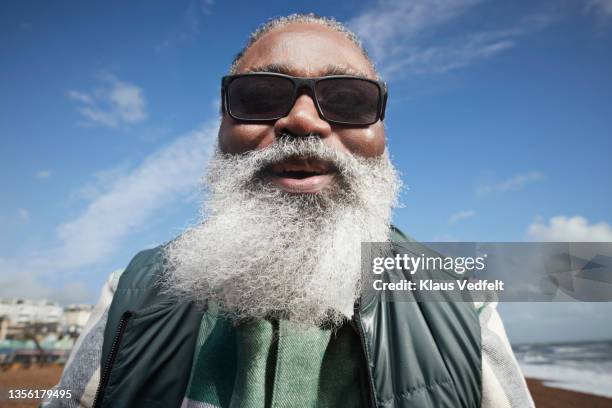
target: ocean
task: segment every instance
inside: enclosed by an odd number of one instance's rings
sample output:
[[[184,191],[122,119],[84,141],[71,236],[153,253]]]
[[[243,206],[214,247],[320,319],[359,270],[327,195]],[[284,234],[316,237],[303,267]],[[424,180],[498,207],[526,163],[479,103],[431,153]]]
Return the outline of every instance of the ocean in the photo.
[[[545,343],[513,345],[513,349],[525,376],[542,380],[544,384],[553,387],[593,394],[612,398],[612,339],[602,341],[593,341],[558,343]]]

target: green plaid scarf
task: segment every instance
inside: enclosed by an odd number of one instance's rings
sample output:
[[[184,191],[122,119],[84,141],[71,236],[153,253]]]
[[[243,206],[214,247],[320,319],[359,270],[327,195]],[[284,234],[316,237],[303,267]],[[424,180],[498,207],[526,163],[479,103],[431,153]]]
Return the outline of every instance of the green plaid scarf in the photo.
[[[298,330],[287,321],[271,322],[267,320],[259,320],[235,327],[230,322],[205,313],[200,328],[189,385],[181,408],[220,408],[347,407],[362,407],[362,396],[360,374],[361,352],[357,335],[347,323],[335,333],[328,329],[317,328]]]

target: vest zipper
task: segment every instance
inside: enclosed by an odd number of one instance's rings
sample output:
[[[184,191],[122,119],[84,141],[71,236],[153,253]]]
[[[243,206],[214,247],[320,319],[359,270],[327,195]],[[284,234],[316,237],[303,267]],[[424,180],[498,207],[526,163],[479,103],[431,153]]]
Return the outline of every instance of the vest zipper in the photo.
[[[354,323],[355,328],[358,333],[364,356],[366,376],[368,386],[369,396],[369,404],[371,408],[376,408],[376,404],[375,397],[373,380],[369,366],[368,355],[366,347],[366,339],[361,320],[361,315],[359,309],[359,303],[356,303],[354,309],[354,315],[352,320]]]
[[[125,329],[129,320],[133,316],[133,312],[128,310],[122,314],[121,318],[117,327],[116,333],[112,343],[111,348],[100,376],[100,380],[98,388],[96,392],[92,408],[100,408],[103,400],[104,394],[109,378]]]

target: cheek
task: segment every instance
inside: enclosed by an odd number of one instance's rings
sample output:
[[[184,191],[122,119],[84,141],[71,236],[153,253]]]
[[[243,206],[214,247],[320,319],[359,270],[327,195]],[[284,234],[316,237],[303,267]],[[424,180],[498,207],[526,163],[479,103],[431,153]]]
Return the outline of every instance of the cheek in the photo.
[[[274,142],[274,134],[271,126],[262,124],[249,124],[239,123],[227,118],[223,118],[219,131],[219,147],[221,152],[233,154],[243,153],[250,150],[260,149],[265,147]]]
[[[360,155],[364,157],[374,157],[383,154],[385,147],[385,136],[383,124],[379,122],[365,129],[344,129],[337,132],[342,143],[349,152]]]

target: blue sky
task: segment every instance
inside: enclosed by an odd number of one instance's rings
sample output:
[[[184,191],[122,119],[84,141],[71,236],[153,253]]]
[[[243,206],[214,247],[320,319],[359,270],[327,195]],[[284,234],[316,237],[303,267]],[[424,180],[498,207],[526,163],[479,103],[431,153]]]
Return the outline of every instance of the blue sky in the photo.
[[[94,302],[108,272],[125,266],[135,251],[169,240],[196,217],[199,197],[198,180],[215,139],[220,79],[250,32],[269,17],[298,12],[313,12],[338,18],[360,34],[391,89],[386,123],[390,150],[407,186],[402,195],[403,208],[396,210],[395,223],[418,240],[520,241],[525,240],[612,240],[612,159],[612,80],[612,0],[499,2],[473,0],[332,2],[314,1],[233,2],[197,1],[101,2],[97,3],[12,1],[0,4],[0,150],[2,157],[0,216],[0,296],[48,297],[63,302]],[[522,341],[612,336],[609,305],[505,305],[501,307],[512,340]],[[575,329],[566,332],[568,318]]]

